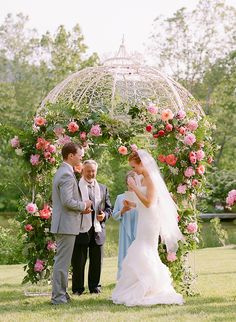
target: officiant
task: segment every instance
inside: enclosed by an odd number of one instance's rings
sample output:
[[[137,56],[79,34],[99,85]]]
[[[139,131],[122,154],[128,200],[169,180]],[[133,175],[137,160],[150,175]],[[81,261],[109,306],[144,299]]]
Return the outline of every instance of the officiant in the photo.
[[[80,230],[79,234],[76,237],[72,259],[72,292],[76,295],[81,295],[84,291],[84,277],[85,265],[89,254],[88,285],[90,293],[100,293],[101,289],[100,280],[103,256],[103,247],[105,240],[105,222],[111,216],[112,208],[108,190],[106,186],[97,182],[96,178],[98,166],[97,162],[93,160],[87,160],[83,162],[82,176],[78,183],[82,199],[82,200],[86,200],[90,199],[93,202],[91,214],[81,215]]]

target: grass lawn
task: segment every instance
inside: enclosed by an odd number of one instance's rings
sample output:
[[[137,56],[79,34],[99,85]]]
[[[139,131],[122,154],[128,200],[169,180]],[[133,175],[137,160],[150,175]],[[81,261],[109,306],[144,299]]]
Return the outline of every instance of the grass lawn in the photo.
[[[109,300],[114,284],[116,273],[116,258],[105,258],[102,277],[103,291],[101,295],[94,295],[86,294],[79,297],[73,297],[70,304],[55,306],[50,305],[50,296],[36,297],[27,297],[23,294],[25,287],[20,285],[24,273],[21,265],[4,265],[0,266],[0,321],[8,322],[9,321],[41,321],[104,321],[102,322],[124,321],[219,321],[223,322],[228,321],[236,321],[236,247],[232,246],[222,248],[207,248],[196,251],[190,258],[190,263],[195,266],[194,270],[199,276],[195,287],[199,294],[193,297],[186,298],[186,303],[182,306],[173,306],[158,305],[151,307],[136,307],[128,308],[123,306],[113,305]]]

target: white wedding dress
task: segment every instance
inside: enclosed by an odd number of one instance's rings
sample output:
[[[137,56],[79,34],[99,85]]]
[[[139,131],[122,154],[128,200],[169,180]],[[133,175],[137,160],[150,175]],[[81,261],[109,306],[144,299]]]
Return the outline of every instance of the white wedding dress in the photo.
[[[158,304],[183,304],[183,297],[175,291],[172,285],[172,281],[169,269],[161,261],[157,251],[159,234],[160,232],[160,224],[157,201],[149,208],[145,207],[137,197],[137,208],[139,215],[136,238],[129,248],[126,256],[122,264],[122,269],[121,276],[112,294],[112,301],[116,304],[123,304],[127,306],[134,306],[138,305],[142,306],[146,306]],[[140,189],[145,194],[147,188],[142,186]]]

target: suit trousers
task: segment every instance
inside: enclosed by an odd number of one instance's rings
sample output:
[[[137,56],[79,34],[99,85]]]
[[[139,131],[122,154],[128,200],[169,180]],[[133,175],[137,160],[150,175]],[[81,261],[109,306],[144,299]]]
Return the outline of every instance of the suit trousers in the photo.
[[[95,232],[93,226],[89,231],[89,242],[86,244],[81,244],[78,238],[76,238],[72,258],[72,292],[78,292],[82,293],[84,290],[84,277],[85,265],[87,260],[87,256],[89,252],[89,258],[88,281],[88,285],[90,292],[97,288],[101,288],[100,281],[101,271],[103,256],[103,245],[97,245],[95,239]]]
[[[76,235],[56,234],[57,251],[54,260],[53,272],[52,281],[52,296],[51,300],[52,304],[57,304],[66,303],[68,299],[67,289],[68,285],[68,273],[71,262],[72,255],[75,241]]]

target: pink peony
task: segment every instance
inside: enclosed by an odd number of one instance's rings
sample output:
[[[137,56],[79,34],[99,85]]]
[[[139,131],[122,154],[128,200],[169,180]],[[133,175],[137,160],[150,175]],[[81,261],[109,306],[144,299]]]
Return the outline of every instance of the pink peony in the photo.
[[[130,146],[132,151],[134,152],[138,150],[138,148],[136,144],[131,144]]]
[[[165,128],[165,129],[167,132],[171,132],[173,129],[173,125],[168,123]]]
[[[40,116],[37,116],[36,118],[35,116],[34,123],[36,126],[44,126],[46,123],[47,122],[46,119]]]
[[[92,136],[96,136],[97,137],[102,135],[102,134],[101,130],[100,125],[93,125],[91,129],[90,128],[90,133]]]
[[[153,128],[153,126],[149,124],[149,125],[146,126],[146,130],[147,132],[151,132]]]
[[[175,252],[169,252],[167,255],[167,259],[169,262],[173,262],[173,261],[177,260],[177,257]]]
[[[18,136],[14,136],[14,138],[10,140],[10,143],[13,148],[17,148],[20,147],[20,142]]]
[[[186,184],[179,184],[177,188],[177,193],[181,194],[185,194],[186,192],[187,187]]]
[[[50,159],[51,157],[51,153],[49,152],[44,152],[44,155],[45,159]]]
[[[50,163],[53,164],[57,161],[56,160],[54,157],[51,157],[49,160]]]
[[[147,108],[148,112],[152,114],[157,114],[158,112],[158,108],[152,103],[150,103]]]
[[[30,163],[33,165],[38,165],[40,163],[39,158],[40,160],[40,155],[38,154],[33,155],[33,153],[30,158]]]
[[[191,146],[196,142],[196,138],[194,134],[190,133],[191,134],[187,134],[184,139],[184,143],[187,145]]]
[[[178,130],[181,135],[184,135],[186,131],[186,128],[182,126],[178,129]]]
[[[191,224],[190,222],[187,226],[187,231],[190,233],[196,233],[198,229],[198,226],[196,222],[192,222]]]
[[[187,127],[190,131],[194,131],[198,128],[198,124],[197,121],[193,120],[190,120],[187,126]]]
[[[173,166],[175,166],[177,161],[177,157],[173,154],[170,154],[165,157],[165,161],[168,165]]]
[[[33,230],[33,226],[30,224],[28,224],[24,226],[25,230],[28,231],[28,232]]]
[[[46,220],[50,218],[52,213],[52,209],[46,204],[45,204],[43,209],[39,211],[39,217],[42,219],[46,219]]]
[[[74,133],[78,131],[79,127],[79,125],[75,122],[73,121],[69,123],[67,127],[68,131],[72,133]]]
[[[196,179],[193,179],[191,185],[192,183],[192,187],[196,187],[199,183],[200,182]]]
[[[50,144],[47,148],[47,150],[51,153],[55,153],[56,151],[56,147],[54,145]]]
[[[31,202],[32,203],[27,204],[26,209],[27,212],[31,214],[33,214],[38,211],[37,205]]]
[[[236,201],[236,190],[234,189],[228,192],[228,197],[227,195],[226,201],[227,205],[231,207],[232,206],[233,206]]]
[[[127,155],[128,151],[126,147],[125,146],[121,146],[118,148],[118,152],[122,155]]]
[[[47,250],[51,251],[55,251],[57,247],[55,242],[50,240],[50,241],[47,242]]]
[[[87,136],[86,132],[80,132],[80,139],[82,140],[86,140]]]
[[[179,110],[176,116],[177,119],[184,119],[186,115],[186,112],[183,110]]]
[[[198,161],[200,161],[204,159],[205,155],[204,151],[202,150],[198,150],[196,153],[196,157]]]
[[[199,165],[196,170],[197,170],[197,173],[201,175],[203,175],[205,172],[205,166],[203,165]]]
[[[64,128],[60,127],[56,127],[54,130],[54,133],[57,134],[55,135],[59,137],[60,136],[64,134],[65,132]]]
[[[43,261],[39,259],[37,259],[35,264],[34,267],[34,271],[37,272],[41,272],[44,268],[44,261]]]
[[[162,122],[163,121],[167,121],[173,119],[174,115],[170,109],[166,109],[165,111],[164,109],[161,115]]]
[[[189,178],[190,177],[194,175],[195,175],[195,171],[194,170],[191,166],[189,167],[184,171],[184,175]]]

